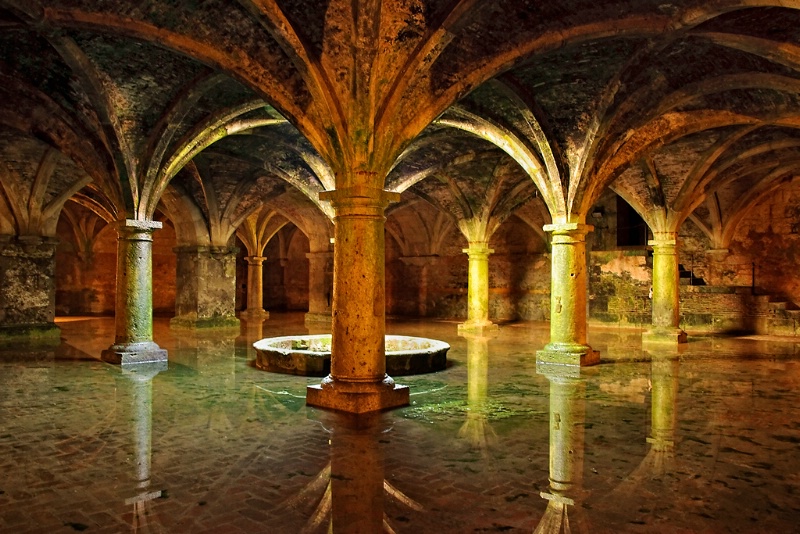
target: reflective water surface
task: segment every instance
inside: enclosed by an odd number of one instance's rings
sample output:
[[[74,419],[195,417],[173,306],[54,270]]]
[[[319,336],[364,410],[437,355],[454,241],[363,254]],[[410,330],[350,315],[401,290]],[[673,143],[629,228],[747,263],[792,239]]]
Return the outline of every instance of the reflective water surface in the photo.
[[[112,318],[61,321],[64,343],[56,350],[8,350],[0,353],[0,532],[384,532],[795,532],[800,524],[800,347],[788,340],[745,338],[692,338],[682,351],[644,350],[636,331],[590,330],[590,343],[602,352],[603,364],[577,372],[536,366],[534,353],[548,341],[547,324],[522,323],[503,326],[493,338],[458,337],[455,322],[388,322],[388,333],[425,336],[451,343],[450,366],[443,372],[398,379],[412,388],[412,406],[371,417],[354,418],[305,407],[305,386],[320,379],[273,374],[254,368],[252,342],[260,338],[309,332],[299,314],[274,314],[262,324],[243,325],[240,334],[185,334],[169,330],[167,320],[156,319],[155,341],[169,350],[169,367],[122,369],[99,361],[99,352],[113,341]]]

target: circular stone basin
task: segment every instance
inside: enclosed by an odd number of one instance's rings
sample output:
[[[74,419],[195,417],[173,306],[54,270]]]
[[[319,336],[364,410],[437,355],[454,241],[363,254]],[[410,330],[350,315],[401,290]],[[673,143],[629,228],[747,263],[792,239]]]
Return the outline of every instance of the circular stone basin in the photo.
[[[331,334],[317,335],[289,336],[262,339],[252,344],[257,353],[256,366],[263,370],[282,373],[309,376],[327,376],[330,372]],[[414,375],[442,370],[446,367],[446,354],[450,347],[447,343],[433,339],[395,335],[385,335],[386,373],[392,376]]]

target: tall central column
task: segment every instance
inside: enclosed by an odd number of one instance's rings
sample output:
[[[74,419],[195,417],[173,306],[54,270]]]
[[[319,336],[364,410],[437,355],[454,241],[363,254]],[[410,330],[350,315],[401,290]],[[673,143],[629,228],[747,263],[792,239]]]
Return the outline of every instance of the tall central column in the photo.
[[[241,314],[242,318],[249,319],[267,319],[270,315],[263,307],[263,263],[267,257],[259,256],[246,256],[248,279],[247,304],[246,310]]]
[[[687,343],[687,335],[679,326],[680,317],[679,310],[679,273],[677,249],[677,235],[673,232],[656,232],[653,239],[647,243],[653,247],[653,260],[652,283],[653,287],[652,304],[652,328],[643,334],[643,340],[648,342]]]
[[[462,251],[468,254],[468,317],[466,322],[458,325],[458,333],[477,332],[484,330],[498,329],[497,325],[489,322],[489,273],[488,258],[494,251],[488,247],[488,243],[484,241],[469,242],[469,247]]]
[[[115,318],[115,343],[108,349],[102,352],[102,358],[108,362],[122,365],[139,363],[167,361],[167,351],[160,348],[152,339],[153,324],[152,315],[152,233],[163,225],[157,221],[123,220],[117,224],[118,237]]]
[[[547,224],[543,229],[552,234],[551,310],[550,341],[543,349],[537,352],[537,362],[579,366],[586,366],[599,363],[599,353],[591,349],[587,342],[587,295],[586,234],[593,229],[591,226],[577,223]]]
[[[386,373],[384,337],[385,333],[385,286],[384,211],[389,202],[399,200],[399,194],[362,186],[321,193],[319,199],[331,201],[335,214],[334,272],[332,314],[331,372],[319,386],[308,386],[306,404],[354,413],[370,412],[409,404],[409,392],[407,386],[397,386]]]

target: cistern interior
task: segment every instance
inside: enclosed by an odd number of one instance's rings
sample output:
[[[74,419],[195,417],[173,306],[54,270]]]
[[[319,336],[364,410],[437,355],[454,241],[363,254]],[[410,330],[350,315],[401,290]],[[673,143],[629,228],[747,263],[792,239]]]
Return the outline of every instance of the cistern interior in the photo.
[[[610,2],[518,0],[206,0],[202,1],[0,0],[0,533],[56,532],[793,532],[800,521],[798,467],[800,354],[800,3],[794,0],[622,0]],[[324,363],[307,373],[317,354],[267,355],[256,342],[285,337],[325,340]],[[442,341],[442,352],[397,358],[394,335]]]

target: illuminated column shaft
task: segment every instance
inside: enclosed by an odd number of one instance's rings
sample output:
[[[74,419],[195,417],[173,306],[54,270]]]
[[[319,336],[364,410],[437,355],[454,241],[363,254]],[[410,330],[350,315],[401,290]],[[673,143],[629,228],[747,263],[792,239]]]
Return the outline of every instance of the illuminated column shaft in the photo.
[[[248,283],[247,308],[243,315],[247,318],[269,318],[269,313],[263,309],[263,262],[268,258],[261,256],[248,256],[244,258],[247,262]]]
[[[495,251],[488,247],[488,243],[484,241],[469,242],[469,248],[463,250],[468,256],[468,318],[466,322],[459,325],[458,330],[462,332],[487,328],[494,326],[489,320],[489,273],[488,256]]]
[[[162,226],[160,222],[154,221],[123,220],[117,224],[118,238],[115,319],[115,344],[103,352],[103,359],[110,362],[123,364],[166,361],[167,353],[152,341],[153,324],[152,315],[152,233]]]
[[[335,212],[334,278],[332,311],[331,375],[319,386],[308,387],[307,404],[357,413],[373,411],[408,404],[408,388],[397,387],[386,374],[384,338],[385,334],[385,285],[384,210],[390,201],[397,200],[400,195],[366,187],[355,187],[348,189],[325,192],[319,198],[331,201]]]
[[[651,400],[651,437],[647,441],[651,443],[656,450],[668,451],[673,449],[677,415],[678,373],[679,361],[673,358],[653,358],[651,362],[651,381],[652,385]]]
[[[384,457],[379,441],[382,437],[379,431],[386,430],[374,421],[360,428],[339,422],[335,425],[331,438],[331,511],[332,533],[383,533],[384,501]]]
[[[599,362],[599,354],[587,345],[587,297],[586,234],[592,230],[591,226],[574,223],[544,225],[544,230],[552,233],[551,246],[552,268],[551,279],[550,341],[543,350],[537,352],[537,361],[570,365],[591,365]]]
[[[679,328],[680,315],[679,310],[679,275],[676,234],[672,232],[656,232],[655,239],[648,242],[653,248],[653,267],[652,282],[653,286],[652,305],[652,328],[642,336],[647,341],[659,341],[681,343],[687,342],[687,334]]]
[[[582,489],[584,457],[585,431],[585,385],[583,380],[568,377],[548,376],[550,383],[550,456],[549,460],[550,488],[554,493],[565,496],[574,496],[575,491]]]

